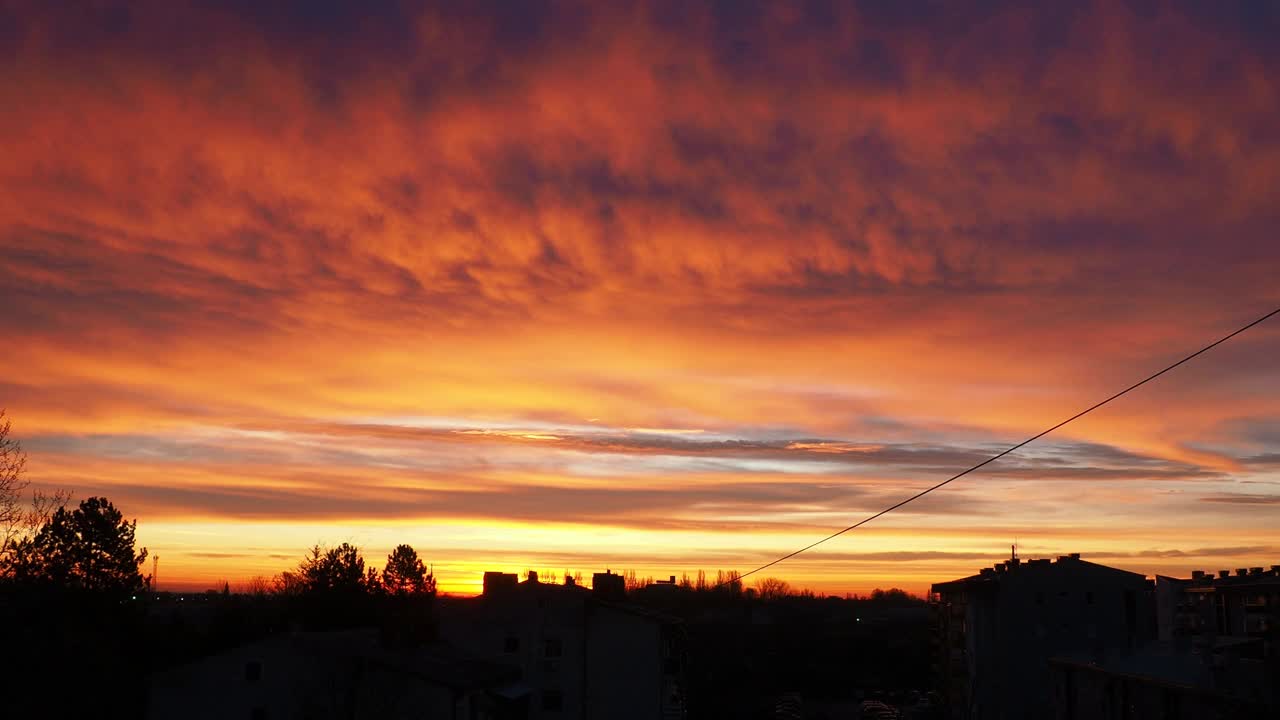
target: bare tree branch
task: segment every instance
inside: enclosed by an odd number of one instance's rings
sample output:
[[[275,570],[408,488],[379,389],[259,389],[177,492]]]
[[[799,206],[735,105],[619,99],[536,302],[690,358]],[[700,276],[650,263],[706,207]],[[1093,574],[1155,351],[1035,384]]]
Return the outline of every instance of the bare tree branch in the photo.
[[[0,409],[0,534],[0,548],[7,548],[10,542],[21,529],[28,519],[28,515],[23,507],[22,496],[29,483],[23,477],[26,461],[26,455],[18,442],[10,437],[11,424],[5,417],[5,411]]]
[[[33,491],[31,507],[26,513],[23,522],[23,530],[28,534],[33,534],[46,524],[57,509],[65,506],[71,501],[71,493],[63,488],[49,492],[41,491]]]

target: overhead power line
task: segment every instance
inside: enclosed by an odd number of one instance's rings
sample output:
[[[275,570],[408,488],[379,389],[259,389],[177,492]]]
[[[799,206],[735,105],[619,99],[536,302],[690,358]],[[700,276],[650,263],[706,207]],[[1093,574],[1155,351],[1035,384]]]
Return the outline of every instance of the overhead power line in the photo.
[[[1007,455],[1109,403],[1182,365],[1221,344],[1279,314],[1280,308],[1275,309],[1143,379],[1038,433],[988,458],[977,464],[874,514],[799,549],[784,555],[737,577],[741,579],[759,572],[803,553],[885,515],[941,488]],[[732,582],[726,581],[716,587]]]

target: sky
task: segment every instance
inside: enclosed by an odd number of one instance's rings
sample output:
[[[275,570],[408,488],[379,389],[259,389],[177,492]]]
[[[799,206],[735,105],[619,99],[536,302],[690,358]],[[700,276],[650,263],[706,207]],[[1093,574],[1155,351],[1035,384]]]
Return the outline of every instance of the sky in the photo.
[[[28,455],[32,486],[107,497],[137,522],[138,541],[159,557],[160,588],[200,588],[288,570],[314,544],[358,543],[373,566],[401,541],[415,546],[448,592],[477,592],[482,572],[635,570],[640,576],[751,569],[951,476],[1280,305],[1280,8],[1248,2],[971,3],[683,2],[5,2],[0,10],[0,333],[6,349],[0,401]],[[919,592],[1007,557],[1067,554],[1139,572],[1170,574],[1280,563],[1280,319],[1269,322],[1030,447],[767,573],[827,593],[896,586]]]

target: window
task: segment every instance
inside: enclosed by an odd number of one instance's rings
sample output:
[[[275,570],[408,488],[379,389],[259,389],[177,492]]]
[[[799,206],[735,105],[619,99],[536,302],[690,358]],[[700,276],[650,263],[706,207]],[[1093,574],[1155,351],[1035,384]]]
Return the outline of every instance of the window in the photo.
[[[558,690],[544,690],[542,694],[542,710],[556,712],[563,710],[563,698],[562,693]]]
[[[544,641],[544,656],[548,658],[557,658],[562,656],[562,646],[560,638],[546,638]]]
[[[513,635],[507,635],[504,641],[504,653],[514,653],[518,651],[520,645],[519,638]]]
[[[255,660],[245,663],[244,671],[244,675],[246,682],[255,683],[261,681],[263,665],[261,661]]]

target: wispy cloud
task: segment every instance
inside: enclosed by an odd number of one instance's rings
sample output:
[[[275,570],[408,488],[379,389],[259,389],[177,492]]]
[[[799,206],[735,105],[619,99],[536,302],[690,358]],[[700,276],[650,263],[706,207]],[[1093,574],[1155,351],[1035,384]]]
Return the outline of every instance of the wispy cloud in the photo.
[[[1201,500],[1205,502],[1250,505],[1265,505],[1280,504],[1280,495],[1244,494],[1237,493],[1229,494],[1223,494],[1213,495],[1202,497]]]

